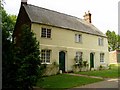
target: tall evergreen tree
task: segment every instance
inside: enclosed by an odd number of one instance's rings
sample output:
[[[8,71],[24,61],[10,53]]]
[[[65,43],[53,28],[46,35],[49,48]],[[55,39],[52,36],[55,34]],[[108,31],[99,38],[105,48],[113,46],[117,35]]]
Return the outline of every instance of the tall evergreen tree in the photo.
[[[41,74],[40,67],[41,69],[40,64],[41,66],[40,61],[40,57],[39,44],[36,39],[36,37],[35,37],[33,32],[31,32],[29,27],[27,25],[23,25],[21,33],[20,42],[17,48],[18,48],[16,55],[17,59],[18,57],[19,59],[17,63],[18,63],[18,81],[21,86],[19,86],[26,90],[32,89],[33,87],[36,83],[38,78],[39,78]]]

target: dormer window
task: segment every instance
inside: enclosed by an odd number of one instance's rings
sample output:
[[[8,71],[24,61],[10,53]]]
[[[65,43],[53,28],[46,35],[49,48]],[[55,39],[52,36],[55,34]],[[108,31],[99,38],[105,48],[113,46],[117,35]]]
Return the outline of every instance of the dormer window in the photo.
[[[51,29],[46,28],[42,28],[41,37],[47,38],[51,38]]]

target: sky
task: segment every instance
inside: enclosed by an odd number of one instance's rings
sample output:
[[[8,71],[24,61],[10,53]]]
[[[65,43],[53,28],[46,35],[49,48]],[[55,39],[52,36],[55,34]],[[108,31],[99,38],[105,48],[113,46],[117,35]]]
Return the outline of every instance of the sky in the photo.
[[[74,16],[79,18],[83,19],[83,15],[89,10],[92,15],[92,24],[94,25],[101,31],[105,34],[107,30],[114,31],[118,34],[118,3],[120,0],[28,0],[28,4],[30,4],[41,7],[45,8],[59,12]],[[21,0],[3,0],[5,1],[4,6],[4,7],[8,14],[11,14],[18,15],[21,3]]]

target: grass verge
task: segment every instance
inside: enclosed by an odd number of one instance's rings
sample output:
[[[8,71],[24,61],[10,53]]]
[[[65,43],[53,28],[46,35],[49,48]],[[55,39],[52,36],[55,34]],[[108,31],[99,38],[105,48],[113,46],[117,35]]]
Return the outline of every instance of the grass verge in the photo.
[[[56,88],[61,90],[62,89],[66,88],[70,88],[74,87],[88,84],[100,81],[102,81],[102,79],[87,78],[85,77],[76,76],[65,74],[60,74],[58,75],[46,77],[43,78],[43,81],[38,81],[37,83],[37,87],[46,88],[50,88],[48,89],[52,88]]]
[[[119,72],[118,67],[119,69],[120,65],[111,65],[111,69],[105,70],[100,70],[94,71],[80,72],[75,73],[77,74],[81,74],[91,76],[96,76],[106,78],[116,78],[120,77],[119,74],[118,70]]]

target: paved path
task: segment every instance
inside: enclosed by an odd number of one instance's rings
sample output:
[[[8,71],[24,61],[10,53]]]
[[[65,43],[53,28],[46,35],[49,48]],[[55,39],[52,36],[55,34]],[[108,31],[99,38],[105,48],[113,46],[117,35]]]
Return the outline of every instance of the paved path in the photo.
[[[93,76],[84,75],[76,74],[72,74],[72,73],[69,75],[81,76],[93,78],[97,78],[104,79],[104,81],[102,81],[94,83],[81,86],[79,86],[68,90],[74,90],[76,88],[120,88],[117,86],[120,86],[120,85],[117,85],[120,84],[120,82],[119,84],[118,82],[118,78],[113,78],[115,79],[111,78],[105,78]],[[120,80],[120,79],[119,78],[119,80]]]
[[[74,87],[77,88],[118,88],[118,79],[107,79],[107,80],[99,82],[86,85],[79,87]]]
[[[86,75],[79,74],[69,73],[69,75],[80,76],[93,78],[104,79],[103,77],[90,76]]]

